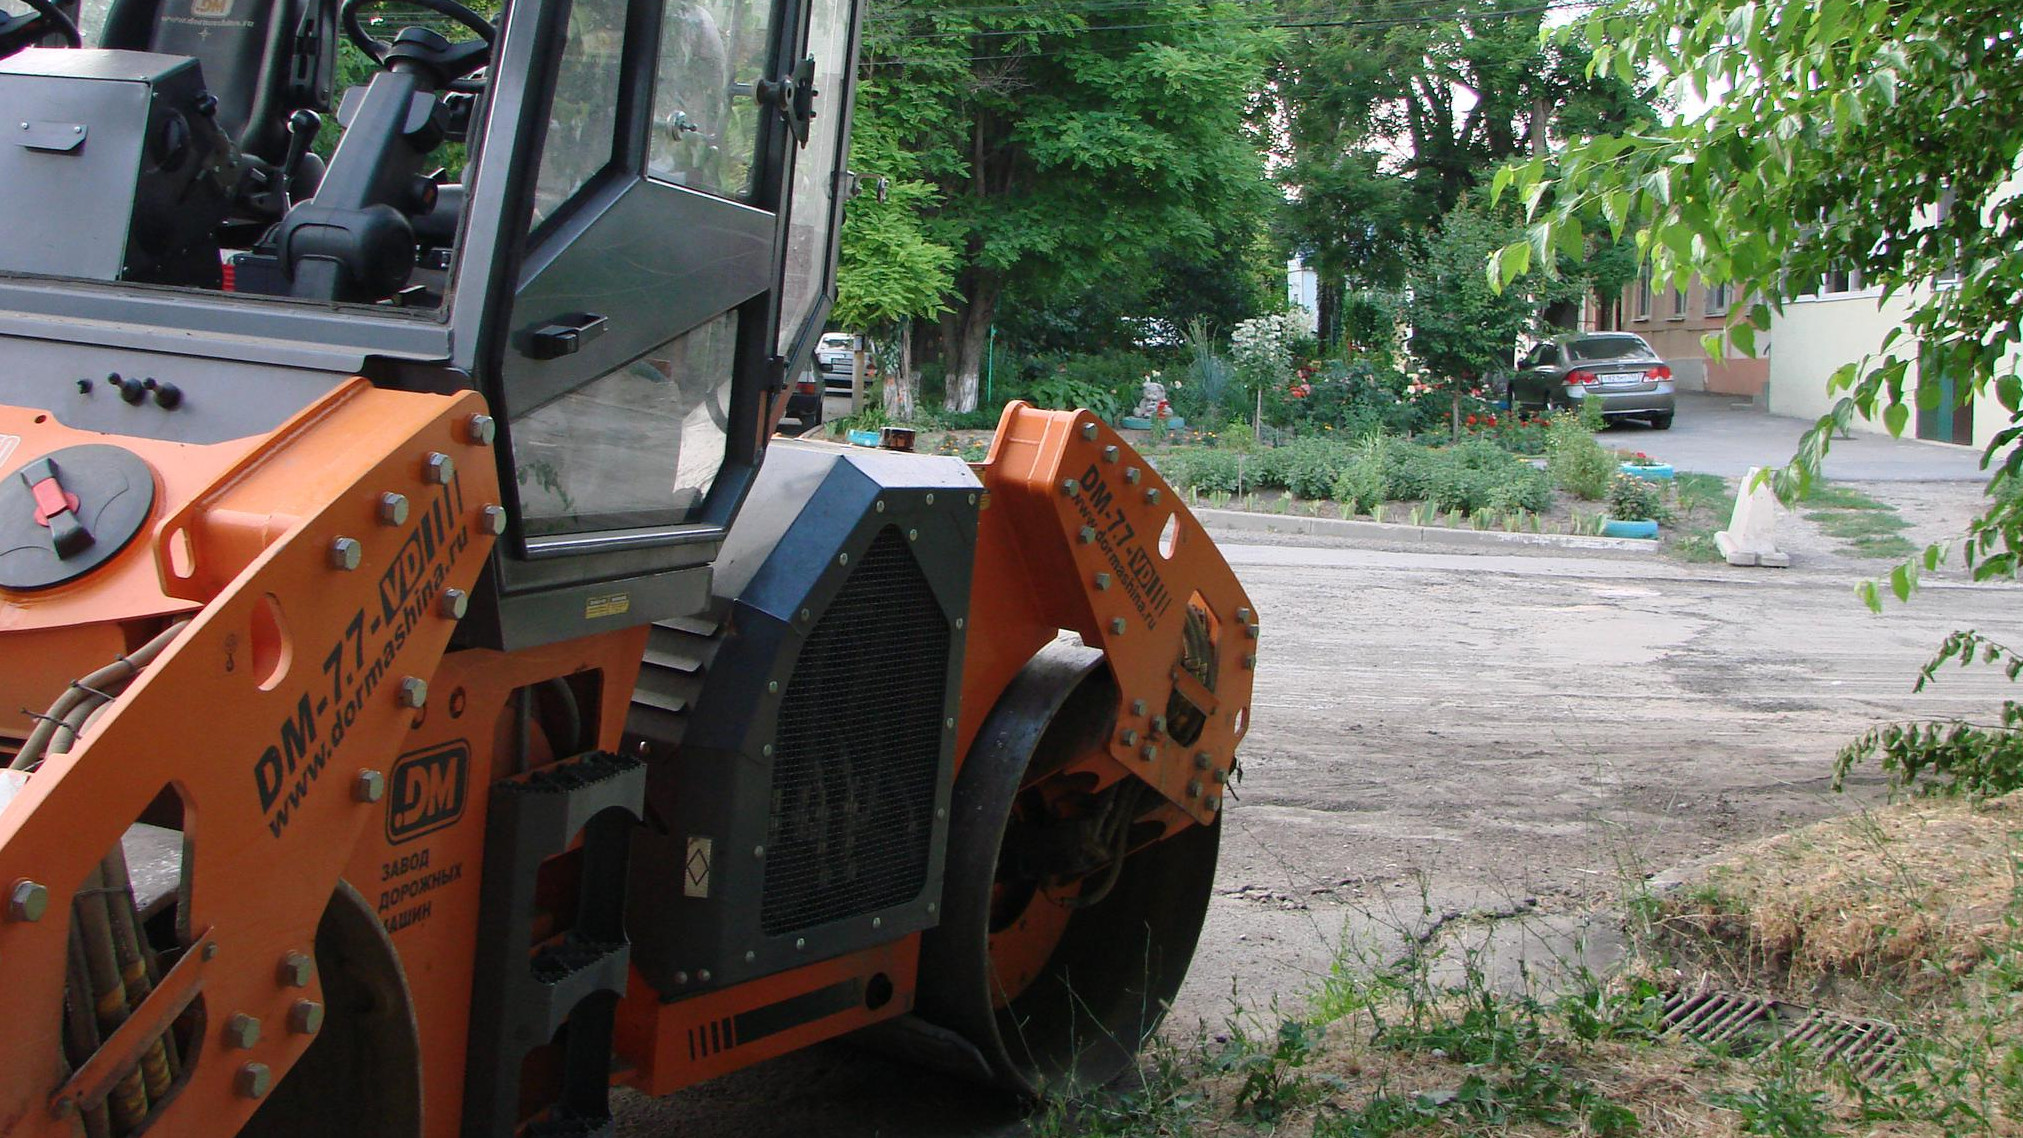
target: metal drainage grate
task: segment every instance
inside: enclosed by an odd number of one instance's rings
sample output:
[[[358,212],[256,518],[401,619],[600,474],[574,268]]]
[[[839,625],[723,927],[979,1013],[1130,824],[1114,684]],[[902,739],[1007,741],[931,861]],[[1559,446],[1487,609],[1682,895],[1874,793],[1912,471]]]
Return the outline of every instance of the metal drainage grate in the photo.
[[[1841,1062],[1864,1080],[1893,1072],[1900,1061],[1896,1051],[1903,1039],[1898,1028],[1886,1022],[1847,1017],[1798,1004],[1720,990],[1703,982],[1699,987],[1667,996],[1663,1016],[1668,1028],[1707,1046],[1724,1046],[1733,1054],[1746,1057],[1784,1044],[1806,1049],[1822,1062]]]

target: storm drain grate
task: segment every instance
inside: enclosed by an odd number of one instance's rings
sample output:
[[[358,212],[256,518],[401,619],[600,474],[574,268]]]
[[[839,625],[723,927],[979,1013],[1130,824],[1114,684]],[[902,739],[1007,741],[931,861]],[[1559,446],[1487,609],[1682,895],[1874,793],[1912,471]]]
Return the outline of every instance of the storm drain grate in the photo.
[[[1866,1080],[1893,1072],[1900,1061],[1897,1050],[1903,1040],[1899,1029],[1886,1022],[1848,1017],[1802,1005],[1721,990],[1705,983],[1692,990],[1672,993],[1665,1002],[1664,1019],[1668,1028],[1704,1045],[1724,1047],[1737,1056],[1752,1055],[1784,1044],[1804,1049],[1824,1062],[1838,1062]]]

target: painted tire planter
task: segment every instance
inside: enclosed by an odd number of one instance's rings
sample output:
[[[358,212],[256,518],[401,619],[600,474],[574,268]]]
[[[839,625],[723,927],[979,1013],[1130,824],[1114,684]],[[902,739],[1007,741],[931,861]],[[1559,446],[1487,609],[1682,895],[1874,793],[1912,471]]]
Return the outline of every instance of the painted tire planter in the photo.
[[[1626,520],[1610,518],[1604,520],[1601,536],[1626,538],[1656,539],[1658,532],[1658,522],[1649,519],[1635,520]]]
[[[1119,420],[1119,426],[1124,429],[1139,430],[1153,430],[1153,421],[1148,418],[1136,416],[1125,416]],[[1185,420],[1178,416],[1169,416],[1166,421],[1166,427],[1170,430],[1184,429],[1187,425]]]
[[[1645,466],[1624,463],[1619,467],[1622,472],[1650,481],[1672,480],[1675,476],[1675,470],[1672,465],[1664,464]]]

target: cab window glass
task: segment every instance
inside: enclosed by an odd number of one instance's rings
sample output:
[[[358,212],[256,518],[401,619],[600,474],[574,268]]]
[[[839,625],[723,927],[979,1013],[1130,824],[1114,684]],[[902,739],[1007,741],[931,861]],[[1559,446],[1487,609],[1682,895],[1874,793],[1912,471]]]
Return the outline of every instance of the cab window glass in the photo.
[[[511,427],[524,530],[529,536],[685,522],[697,513],[725,460],[738,315],[734,311],[653,349],[635,361],[589,381],[528,412],[514,414]]]
[[[845,91],[844,61],[848,51],[850,4],[820,3],[814,5],[809,42],[815,46],[817,101],[808,144],[795,158],[780,329],[780,348],[784,354],[795,342],[827,282],[832,245],[831,222],[844,116],[840,107]]]
[[[753,96],[756,85],[766,75],[771,37],[772,4],[767,0],[668,0],[661,21],[647,172],[656,179],[744,202],[752,199],[752,178],[761,111]]]
[[[538,226],[610,162],[614,147],[626,6],[625,0],[575,0],[570,6],[567,36],[559,66],[542,159],[536,182],[533,221]]]

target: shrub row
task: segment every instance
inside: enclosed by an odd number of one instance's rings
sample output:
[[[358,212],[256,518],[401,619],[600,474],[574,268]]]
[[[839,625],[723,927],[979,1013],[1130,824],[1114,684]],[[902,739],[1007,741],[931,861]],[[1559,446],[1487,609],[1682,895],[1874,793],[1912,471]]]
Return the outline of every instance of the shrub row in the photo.
[[[1241,494],[1266,489],[1282,489],[1305,499],[1332,498],[1363,513],[1386,501],[1429,501],[1440,509],[1470,514],[1483,509],[1542,512],[1551,506],[1552,487],[1547,475],[1493,442],[1477,439],[1439,450],[1389,436],[1372,435],[1357,443],[1310,439],[1249,454],[1220,450],[1186,450],[1160,459],[1161,472],[1178,487],[1201,493]]]

